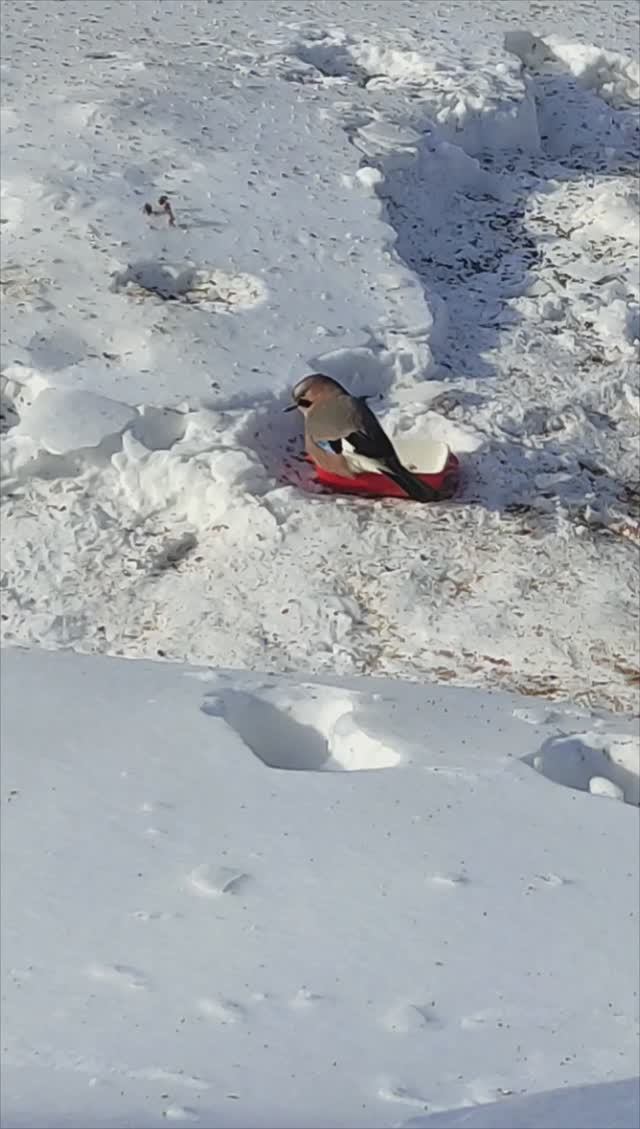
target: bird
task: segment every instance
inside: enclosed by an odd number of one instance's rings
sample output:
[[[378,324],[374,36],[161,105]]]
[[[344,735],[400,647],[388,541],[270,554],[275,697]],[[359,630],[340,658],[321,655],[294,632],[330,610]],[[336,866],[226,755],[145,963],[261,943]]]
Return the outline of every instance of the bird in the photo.
[[[411,499],[421,502],[435,501],[435,492],[402,464],[391,441],[368,404],[365,396],[354,397],[336,380],[319,372],[305,377],[296,384],[292,393],[293,403],[283,411],[299,409],[304,416],[307,453],[317,465],[337,475],[352,478],[354,474],[371,472],[382,473],[399,485]]]

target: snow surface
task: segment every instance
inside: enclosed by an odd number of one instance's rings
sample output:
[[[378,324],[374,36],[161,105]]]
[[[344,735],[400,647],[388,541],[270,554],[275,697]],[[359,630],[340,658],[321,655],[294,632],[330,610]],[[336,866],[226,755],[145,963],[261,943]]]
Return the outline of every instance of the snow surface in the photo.
[[[559,740],[614,745],[638,740],[637,727],[618,718],[498,693],[367,679],[261,677],[149,662],[15,649],[3,653],[2,808],[3,1126],[159,1126],[167,1120],[220,1127],[470,1126],[479,1129],[635,1129],[638,1122],[638,810],[585,791],[579,777],[560,782],[534,770],[534,759]]]
[[[638,813],[640,772],[638,636],[639,429],[638,8],[634,2],[259,0],[14,0],[2,5],[2,371],[2,701],[2,1126],[154,1126],[173,1121],[220,1127],[454,1126],[565,1129],[638,1126]],[[433,507],[335,496],[320,490],[302,456],[300,419],[281,412],[297,379],[319,368],[367,396],[399,443],[447,443],[462,460],[460,496]]]
[[[624,1082],[556,1091],[499,1104],[489,1104],[469,1110],[454,1111],[444,1114],[421,1116],[407,1122],[414,1129],[443,1129],[466,1126],[470,1129],[558,1129],[558,1127],[576,1129],[630,1129],[637,1126],[640,1117],[639,1082],[636,1078]]]
[[[3,428],[3,627],[5,642],[143,657],[166,657],[255,669],[396,675],[503,687],[626,710],[637,702],[638,388],[637,4],[631,3],[407,2],[137,2],[13,0],[2,7]],[[337,498],[318,490],[300,456],[300,420],[280,413],[293,382],[318,367],[368,394],[393,434],[447,442],[462,459],[463,483],[459,498],[433,507]],[[177,222],[172,227],[156,202],[169,192]]]

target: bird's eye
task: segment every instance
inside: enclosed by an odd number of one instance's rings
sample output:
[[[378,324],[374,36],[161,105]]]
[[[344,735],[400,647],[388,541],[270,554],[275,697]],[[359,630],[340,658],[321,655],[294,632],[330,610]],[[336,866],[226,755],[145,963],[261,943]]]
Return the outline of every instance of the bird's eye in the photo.
[[[299,407],[307,407],[311,406],[311,401],[308,400],[304,398],[299,398],[297,402]]]

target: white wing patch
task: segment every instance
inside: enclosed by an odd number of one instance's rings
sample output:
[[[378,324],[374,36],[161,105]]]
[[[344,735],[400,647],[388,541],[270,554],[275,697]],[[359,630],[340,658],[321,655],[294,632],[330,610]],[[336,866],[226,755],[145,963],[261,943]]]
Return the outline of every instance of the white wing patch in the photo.
[[[349,442],[346,439],[342,439],[342,453],[350,469],[357,473],[383,473],[381,466],[379,461],[357,453]]]

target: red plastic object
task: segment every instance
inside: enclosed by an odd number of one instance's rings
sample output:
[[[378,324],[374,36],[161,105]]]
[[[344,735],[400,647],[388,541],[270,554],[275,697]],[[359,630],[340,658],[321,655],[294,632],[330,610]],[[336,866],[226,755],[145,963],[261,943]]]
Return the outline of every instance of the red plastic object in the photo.
[[[384,474],[374,473],[363,473],[350,478],[333,474],[316,465],[316,480],[322,484],[337,492],[373,496],[397,497],[407,500],[407,496],[400,486]],[[433,489],[436,494],[435,501],[447,499],[455,495],[459,482],[459,461],[455,454],[449,451],[444,467],[437,472],[425,473],[414,471],[416,477]]]

